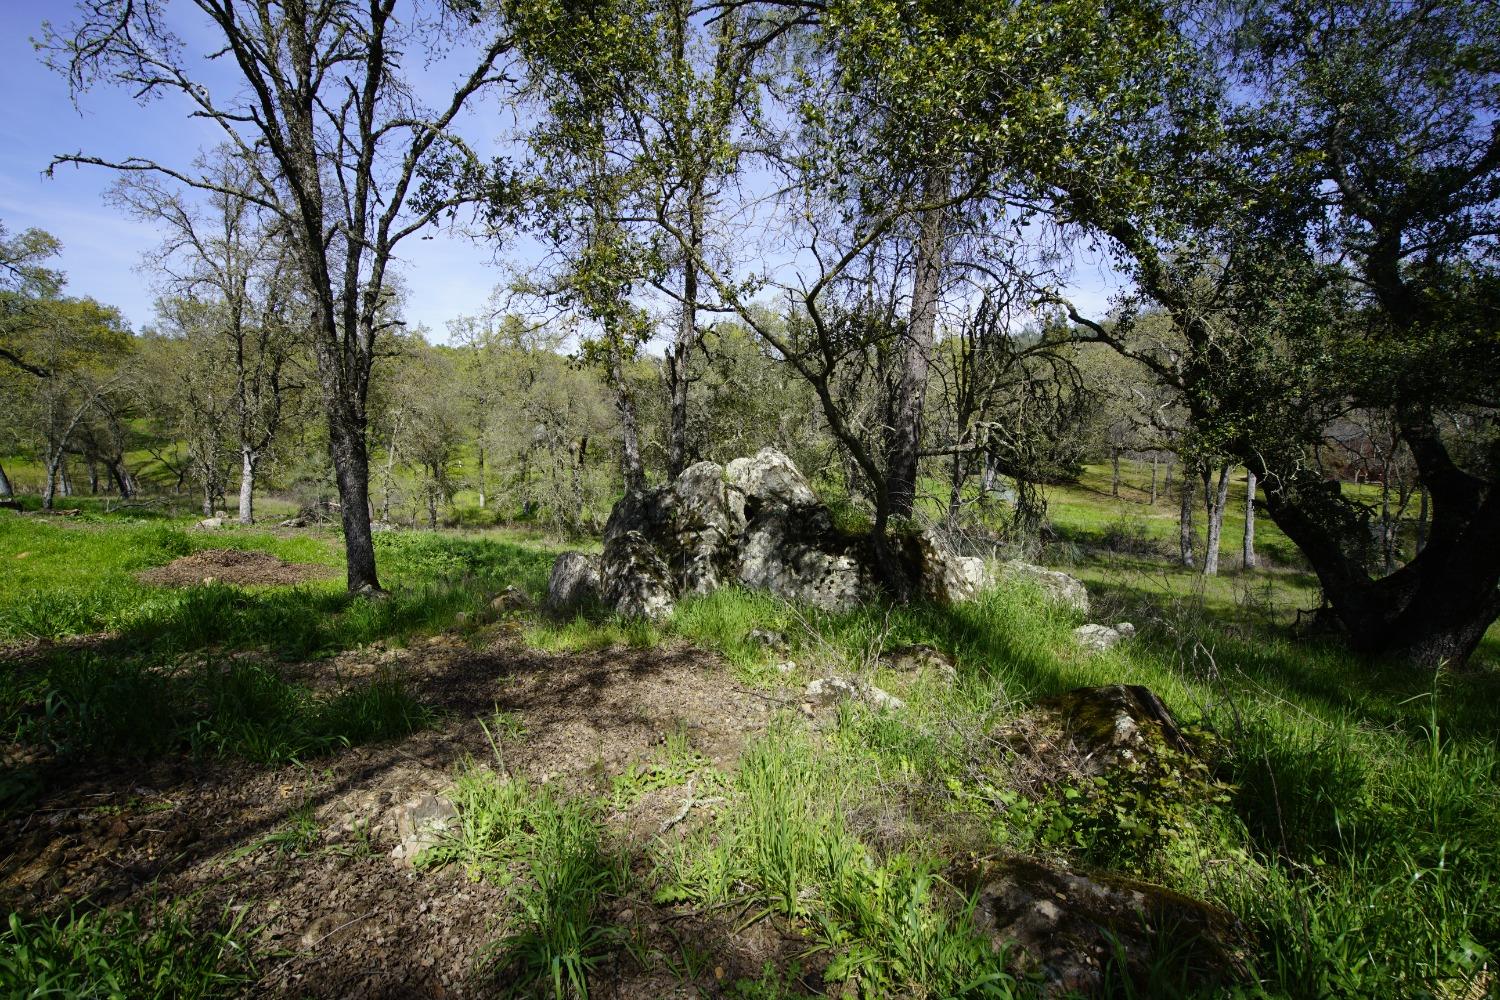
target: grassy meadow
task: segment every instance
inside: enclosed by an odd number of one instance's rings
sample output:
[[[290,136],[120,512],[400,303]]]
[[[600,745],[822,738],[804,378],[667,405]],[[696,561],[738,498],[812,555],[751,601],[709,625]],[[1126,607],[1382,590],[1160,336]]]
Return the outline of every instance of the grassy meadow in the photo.
[[[1316,586],[1268,520],[1257,529],[1265,570],[1238,570],[1237,500],[1225,522],[1226,573],[1208,582],[1137,546],[1110,548],[1120,532],[1175,545],[1175,511],[1146,503],[1134,465],[1121,499],[1109,497],[1109,468],[1090,468],[1079,486],[1048,490],[1057,541],[1047,553],[1090,585],[1097,621],[1134,621],[1139,637],[1106,653],[1085,654],[1070,636],[1079,619],[1016,587],[955,608],[877,606],[833,616],[734,589],[683,601],[661,625],[585,617],[563,622],[523,612],[518,631],[525,644],[552,652],[697,647],[720,655],[734,683],[770,694],[785,688],[777,660],[795,661],[794,684],[829,671],[858,674],[907,700],[897,713],[847,704],[821,729],[788,710],[729,768],[715,767],[679,740],[614,777],[609,793],[591,796],[507,774],[497,761],[471,761],[452,776],[461,824],[452,840],[423,859],[510,887],[516,911],[497,931],[487,972],[523,995],[582,996],[608,956],[662,963],[705,996],[1031,996],[1035,989],[968,926],[968,872],[1015,854],[1139,878],[1225,907],[1251,935],[1250,978],[1207,996],[1475,998],[1494,994],[1500,933],[1500,655],[1494,632],[1469,670],[1425,673],[1352,658],[1333,643],[1294,634],[1296,609],[1316,606]],[[234,758],[269,768],[444,724],[392,674],[326,696],[285,677],[275,664],[314,661],[376,641],[398,645],[485,620],[489,597],[511,584],[539,596],[560,543],[515,531],[380,533],[376,544],[387,601],[350,600],[337,577],[292,587],[150,587],[134,574],[207,547],[257,549],[293,562],[339,565],[339,539],[329,531],[192,530],[190,516],[103,511],[85,502],[83,514],[57,519],[0,511],[0,713],[11,762],[0,773],[0,808],[14,816],[39,795],[27,748],[75,760],[173,754]],[[187,915],[188,901],[164,900],[155,913],[101,909],[15,914],[0,935],[0,992],[20,996],[233,996],[255,980],[254,931],[229,914]],[[1127,775],[1090,785],[1016,791],[989,735],[1037,700],[1081,685],[1145,684],[1211,746],[1212,796]],[[797,965],[768,967],[760,978],[717,983],[690,941],[671,957],[649,953],[599,917],[601,901],[624,896],[695,912],[740,905],[743,921],[774,920],[801,935],[815,982]],[[687,781],[725,803],[703,827],[629,865],[605,820],[611,807]],[[886,673],[879,652],[915,642],[941,649],[958,667],[953,684]],[[1165,960],[1118,996],[1193,996],[1181,968]],[[782,631],[790,650],[774,654],[747,637],[752,628]]]

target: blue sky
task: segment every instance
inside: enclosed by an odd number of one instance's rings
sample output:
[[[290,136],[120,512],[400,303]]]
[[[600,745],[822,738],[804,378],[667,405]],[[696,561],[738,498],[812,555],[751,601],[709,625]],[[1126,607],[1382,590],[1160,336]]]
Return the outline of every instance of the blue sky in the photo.
[[[198,150],[218,141],[217,127],[187,118],[180,104],[161,100],[143,108],[123,92],[103,86],[81,95],[75,107],[64,79],[44,66],[32,45],[46,19],[63,25],[70,19],[72,5],[61,0],[0,0],[0,92],[9,95],[0,123],[0,218],[13,233],[34,226],[52,233],[64,243],[59,265],[67,274],[69,294],[90,296],[120,308],[136,329],[152,321],[154,294],[151,276],[138,270],[142,255],[160,240],[156,231],[107,205],[104,198],[115,177],[103,168],[60,167],[50,180],[42,175],[54,155],[82,151],[103,157],[147,156],[165,163],[189,164]],[[431,239],[412,238],[401,246],[409,323],[423,323],[441,337],[449,318],[483,310],[493,287],[505,277],[489,249],[464,238],[433,230]],[[494,134],[501,131],[504,123],[496,116]]]
[[[90,296],[120,308],[136,329],[151,322],[155,295],[151,276],[140,269],[141,256],[159,241],[155,229],[106,205],[105,196],[115,177],[103,168],[60,167],[50,180],[43,175],[53,156],[81,151],[111,159],[141,154],[165,163],[189,164],[199,149],[218,142],[216,126],[187,117],[181,104],[165,99],[143,107],[122,91],[103,87],[84,93],[74,105],[64,79],[43,65],[30,39],[40,36],[44,19],[64,24],[72,17],[72,4],[61,0],[0,0],[0,92],[10,95],[0,119],[0,217],[12,232],[35,226],[53,233],[65,246],[58,265],[67,273],[69,294]],[[425,325],[441,340],[449,318],[483,311],[494,287],[507,279],[506,260],[496,261],[492,250],[460,235],[431,230],[429,238],[407,240],[400,251],[408,323]],[[1082,255],[1076,260],[1072,294],[1082,309],[1100,313],[1117,284],[1096,256]],[[507,125],[498,107],[478,107],[459,124],[466,137],[483,148],[498,149]],[[423,76],[443,77],[441,66],[417,69],[419,86]],[[535,254],[523,244],[507,251],[522,260]]]

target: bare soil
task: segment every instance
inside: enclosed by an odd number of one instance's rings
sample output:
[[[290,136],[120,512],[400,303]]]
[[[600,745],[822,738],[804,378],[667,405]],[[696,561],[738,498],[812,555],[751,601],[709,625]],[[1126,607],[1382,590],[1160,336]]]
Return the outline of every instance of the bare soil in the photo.
[[[177,559],[165,565],[140,572],[136,577],[146,583],[164,586],[190,586],[211,582],[239,585],[293,585],[332,577],[336,571],[330,567],[316,564],[288,563],[269,553],[229,549],[207,549]]]
[[[415,694],[442,715],[438,726],[393,743],[349,749],[332,757],[270,770],[235,761],[170,757],[146,761],[26,761],[41,773],[45,793],[25,811],[0,825],[0,909],[50,913],[109,904],[149,908],[165,900],[192,900],[205,922],[233,913],[256,934],[258,979],[244,995],[283,997],[463,997],[503,993],[489,957],[512,903],[506,888],[469,879],[457,869],[419,872],[395,859],[395,806],[425,792],[441,792],[470,758],[537,780],[561,781],[575,791],[600,791],[633,763],[655,760],[668,734],[680,731],[707,760],[727,769],[779,706],[776,698],[741,689],[722,663],[703,651],[614,649],[580,654],[545,654],[528,649],[515,637],[496,630],[485,639],[442,634],[408,649],[367,648],[290,669],[331,688],[394,668],[408,678]],[[710,819],[714,805],[692,808],[663,834],[662,826],[683,812],[690,789],[659,789],[607,818],[611,834],[631,858],[633,897],[609,901],[604,918],[628,941],[592,978],[595,996],[630,998],[720,995],[736,977],[758,977],[768,961],[784,968],[807,944],[736,905],[703,913],[652,903],[646,848],[655,837],[679,837]],[[315,842],[292,846],[275,840],[309,816],[316,822]],[[499,711],[513,721],[496,747],[484,730]]]

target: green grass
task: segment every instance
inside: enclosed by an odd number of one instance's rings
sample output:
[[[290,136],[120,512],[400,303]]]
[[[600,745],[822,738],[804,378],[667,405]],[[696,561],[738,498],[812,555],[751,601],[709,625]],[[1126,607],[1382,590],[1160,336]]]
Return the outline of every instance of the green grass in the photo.
[[[1006,997],[1016,995],[1019,985],[1006,969],[1006,955],[997,952],[968,925],[969,904],[952,902],[954,891],[935,870],[942,862],[898,854],[882,861],[850,830],[843,812],[864,792],[857,762],[837,758],[820,750],[801,729],[786,724],[749,748],[728,788],[731,803],[713,824],[659,855],[657,900],[710,906],[743,901],[752,908],[745,920],[772,915],[800,930],[813,942],[812,953],[829,953],[825,981],[860,996]]]
[[[28,918],[13,912],[0,936],[0,994],[20,1000],[47,998],[127,998],[145,1000],[194,1000],[235,995],[254,979],[246,935],[235,919],[210,927],[195,927],[184,910],[169,907],[148,920],[132,911],[73,913],[54,918]]]
[[[544,588],[551,552],[494,538],[398,532],[377,536],[378,556],[393,596],[380,602],[351,598],[337,579],[290,587],[240,588],[219,583],[181,588],[154,587],[136,580],[135,572],[205,547],[255,548],[291,561],[333,564],[339,556],[331,537],[309,534],[289,538],[256,531],[189,532],[173,524],[143,524],[121,518],[78,524],[0,514],[0,640],[106,635],[83,644],[43,648],[0,676],[0,723],[11,738],[44,743],[63,753],[144,755],[183,748],[270,764],[319,756],[343,747],[399,736],[431,723],[431,714],[413,699],[399,676],[391,675],[326,696],[288,678],[280,661],[314,659],[377,640],[399,640],[450,626],[459,612],[481,613],[490,595],[512,583],[536,593]],[[34,792],[24,775],[7,774],[0,793],[7,797]]]
[[[817,926],[846,920],[829,889],[838,883],[830,863],[871,872],[870,847],[839,818],[849,801],[896,799],[914,826],[896,838],[914,870],[933,874],[972,853],[1017,851],[1121,870],[1224,905],[1248,923],[1262,945],[1255,964],[1266,996],[1458,996],[1479,981],[1500,940],[1500,767],[1493,736],[1500,727],[1500,675],[1491,668],[1435,675],[1360,661],[1332,642],[1294,638],[1283,625],[1290,602],[1236,601],[1227,593],[1194,595],[1184,576],[1154,593],[1116,577],[1116,589],[1097,596],[1115,609],[1143,612],[1139,639],[1102,655],[1084,654],[1070,640],[1077,619],[1021,588],[955,607],[864,608],[846,616],[800,611],[762,595],[729,590],[681,602],[672,619],[650,628],[609,619],[534,625],[531,635],[555,648],[583,648],[624,640],[642,645],[685,640],[720,652],[748,683],[778,682],[769,652],[744,640],[751,627],[782,630],[804,672],[793,684],[828,669],[862,673],[909,701],[896,716],[848,709],[835,741],[784,752],[761,747],[742,763],[733,821],[664,863],[667,898],[722,902],[736,886],[753,885],[762,908]],[[1115,787],[1102,799],[1087,789],[1012,809],[974,781],[988,763],[973,756],[986,731],[1038,698],[1082,686],[1124,682],[1149,686],[1186,721],[1218,735],[1213,774],[1228,792],[1165,809],[1114,809],[1118,795],[1145,796],[1149,788]],[[877,670],[874,653],[907,643],[929,643],[953,656],[960,674],[953,690]],[[943,815],[969,815],[980,827],[954,839],[929,836]],[[861,945],[839,938],[840,956],[867,946],[888,957],[897,944]],[[1306,594],[1294,578],[1284,583],[1290,596]],[[962,921],[951,905],[944,920]],[[1134,833],[1144,820],[1153,835]]]
[[[472,878],[490,880],[509,887],[513,905],[498,940],[490,947],[488,960],[494,985],[505,994],[542,993],[556,997],[587,996],[590,974],[616,944],[616,935],[599,920],[602,902],[621,891],[625,876],[623,860],[607,850],[598,803],[569,797],[553,785],[536,785],[472,765],[460,775],[453,795],[459,810],[459,827],[449,841],[425,852],[418,861],[426,867],[460,863]]]
[[[1134,620],[1139,637],[1106,654],[1084,654],[1070,638],[1079,619],[1020,587],[951,608],[873,606],[835,616],[734,589],[686,600],[660,625],[591,618],[527,620],[528,641],[555,650],[690,643],[722,654],[742,685],[798,685],[827,670],[860,674],[908,701],[899,714],[846,707],[825,735],[785,721],[723,774],[675,745],[617,776],[605,802],[473,768],[458,779],[461,833],[427,857],[513,886],[516,905],[497,937],[494,982],[561,996],[581,992],[607,956],[631,945],[600,921],[601,906],[616,894],[650,894],[666,907],[748,905],[745,920],[763,914],[802,935],[832,990],[872,996],[1025,994],[968,927],[958,871],[1015,852],[1143,877],[1230,908],[1256,935],[1254,995],[1459,997],[1491,980],[1500,940],[1500,680],[1492,637],[1468,673],[1421,673],[1353,658],[1332,641],[1296,638],[1287,625],[1315,591],[1295,569],[1204,579],[1138,555],[1097,553],[1073,569],[1091,584],[1098,620]],[[446,626],[508,583],[540,594],[556,547],[516,536],[397,533],[379,536],[382,576],[395,592],[387,602],[351,601],[336,582],[253,591],[216,585],[166,592],[134,582],[133,572],[208,544],[262,547],[295,561],[337,562],[336,539],[316,534],[289,539],[247,530],[199,536],[174,525],[107,518],[80,524],[0,515],[0,632],[10,639],[115,632],[114,639],[80,648],[61,647],[0,679],[8,734],[72,753],[131,754],[177,749],[277,763],[396,734],[430,721],[392,677],[336,695],[318,695],[286,678],[278,661],[316,657],[378,638],[396,641]],[[1149,686],[1185,721],[1213,735],[1212,795],[1197,799],[1154,784],[1016,792],[986,736],[1035,700],[1079,686],[1117,683]],[[692,777],[726,800],[713,818],[626,873],[603,816]],[[956,683],[888,674],[876,662],[882,649],[928,643],[955,659]],[[783,632],[800,671],[787,680],[771,666],[782,657],[746,640],[753,627]],[[742,996],[794,993],[784,968],[733,987]],[[26,796],[36,789],[14,771],[0,780],[0,795]],[[496,740],[526,739],[518,722],[500,719]],[[683,953],[680,975],[695,980],[704,963]]]
[[[219,585],[164,589],[137,581],[134,573],[205,548],[256,549],[290,561],[340,567],[343,560],[335,537],[311,533],[288,538],[254,530],[191,531],[178,524],[142,524],[121,520],[79,525],[0,512],[0,633],[0,642],[35,638],[54,639],[99,632],[115,632],[135,650],[146,648],[169,654],[216,644],[239,646],[273,643],[285,656],[304,656],[341,649],[380,638],[432,631],[461,611],[478,611],[488,595],[512,583],[537,594],[543,590],[553,554],[545,546],[517,544],[499,536],[467,538],[421,532],[390,532],[376,535],[377,564],[393,599],[381,602],[351,600],[337,577],[295,587],[242,588]]]

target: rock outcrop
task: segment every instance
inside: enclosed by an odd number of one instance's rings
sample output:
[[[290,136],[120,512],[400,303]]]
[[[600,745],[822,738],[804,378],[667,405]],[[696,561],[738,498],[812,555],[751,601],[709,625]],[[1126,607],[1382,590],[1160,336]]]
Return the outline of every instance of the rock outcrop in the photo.
[[[1228,912],[1165,888],[1111,874],[1077,872],[1015,858],[977,874],[974,923],[997,946],[1011,947],[1018,972],[1039,976],[1042,996],[1189,995],[1246,974],[1247,932]],[[1133,824],[1119,834],[1146,843],[1162,843],[1189,832],[1199,814],[1226,791],[1213,777],[1209,756],[1215,743],[1206,734],[1186,733],[1159,698],[1144,686],[1114,685],[1077,689],[1043,700],[998,728],[992,735],[1003,756],[1000,771],[1009,787],[1034,800],[1056,799],[1061,788],[1067,791],[1070,810],[1108,826],[1122,799]]]
[[[593,599],[623,615],[659,619],[669,614],[677,597],[707,593],[733,583],[767,591],[784,599],[831,611],[849,611],[879,594],[882,563],[869,536],[842,530],[788,457],[770,448],[752,456],[731,461],[726,468],[704,461],[687,468],[672,484],[630,493],[616,505],[605,528],[603,554],[591,565],[581,553],[564,553],[554,567],[547,604],[554,612],[569,614]],[[892,536],[889,550],[926,599],[941,602],[969,601],[994,583],[983,558],[960,555],[938,534],[929,530]],[[1045,589],[1064,595],[1071,606],[1088,605],[1082,585],[1065,575],[1030,566]]]
[[[1208,783],[1208,770],[1196,742],[1185,734],[1163,702],[1148,688],[1136,685],[1113,685],[1077,689],[1043,700],[1007,722],[993,734],[998,745],[1011,750],[1010,774],[1021,783],[1049,790],[1061,784],[1085,782],[1096,777],[1129,773],[1149,780],[1158,775],[1176,774],[1176,782],[1197,781]]]
[[[1246,931],[1229,912],[1160,887],[1112,875],[1085,875],[1024,860],[1011,860],[990,871],[978,889],[973,916],[975,927],[998,947],[1009,947],[1019,972],[1040,976],[1043,997],[1114,995],[1129,988],[1132,995],[1153,996],[1166,989],[1175,995],[1241,978],[1246,974]]]
[[[393,859],[409,864],[415,863],[422,852],[441,843],[458,821],[458,812],[452,801],[441,795],[426,793],[395,806],[393,821],[399,845],[390,852]]]

